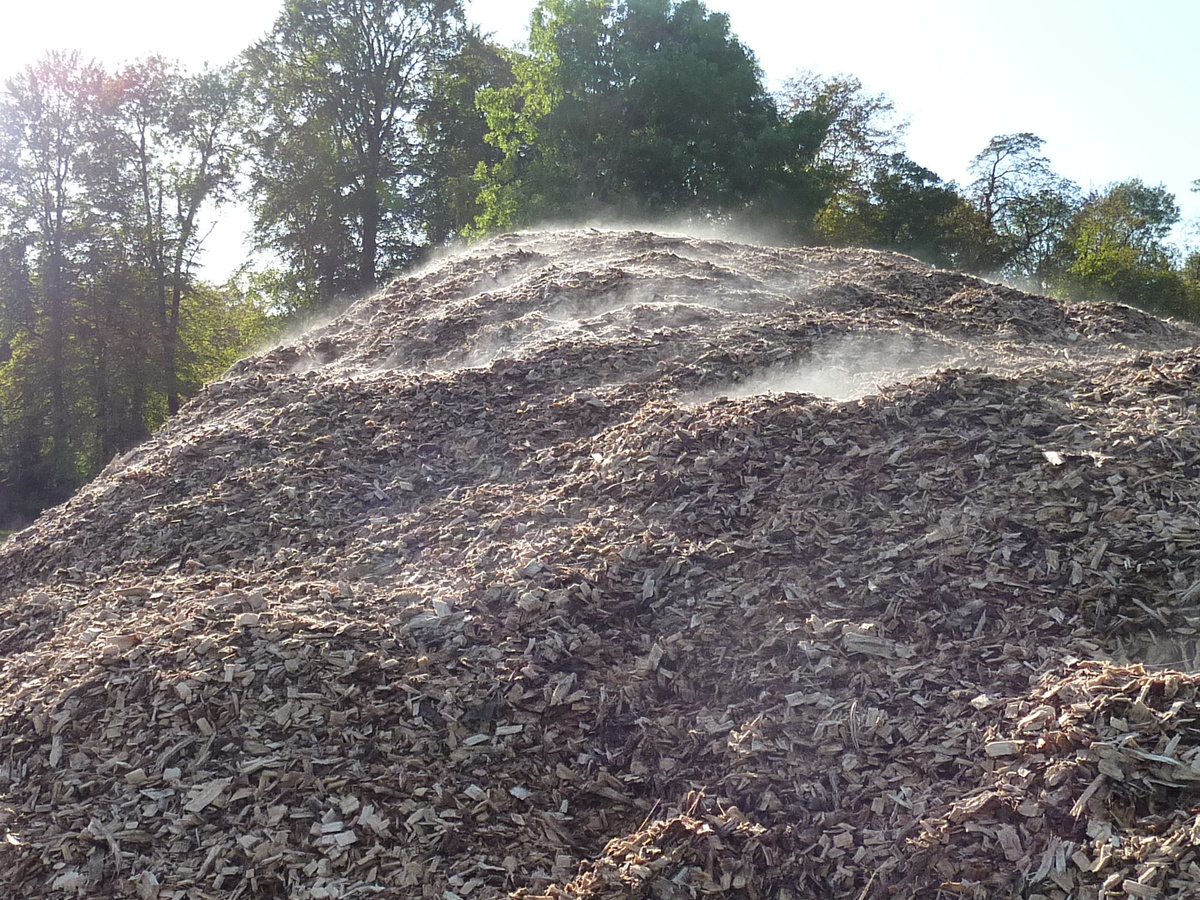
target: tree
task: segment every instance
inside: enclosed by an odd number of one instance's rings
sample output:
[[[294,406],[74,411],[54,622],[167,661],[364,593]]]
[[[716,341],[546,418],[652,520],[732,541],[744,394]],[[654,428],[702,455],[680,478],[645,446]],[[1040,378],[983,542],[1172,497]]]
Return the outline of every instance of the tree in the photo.
[[[952,183],[948,184],[933,172],[912,161],[905,153],[896,152],[882,159],[865,188],[854,185],[845,188],[820,213],[816,222],[823,237],[833,244],[862,246],[908,253],[936,265],[959,267],[969,241],[964,235],[963,223],[971,221],[967,205]]]
[[[844,75],[825,77],[809,71],[801,71],[785,83],[779,97],[780,110],[789,117],[807,113],[821,123],[822,139],[813,159],[814,164],[823,171],[837,193],[867,190],[878,169],[887,166],[890,159],[898,152],[907,123],[898,119],[893,103],[885,94],[868,94],[859,79]]]
[[[1045,142],[1031,132],[994,136],[972,162],[968,170],[976,176],[966,192],[980,213],[980,231],[976,236],[977,248],[973,267],[977,270],[995,269],[1013,277],[1032,281],[1042,287],[1063,232],[1078,206],[1078,188],[1071,182],[1053,172],[1048,159],[1039,153]]]
[[[472,28],[464,33],[460,50],[433,76],[429,101],[417,115],[416,126],[419,142],[418,162],[420,174],[413,193],[414,209],[413,218],[424,231],[424,241],[430,246],[440,246],[468,231],[482,210],[478,202],[478,186],[475,177],[478,166],[498,163],[502,157],[496,147],[487,142],[488,123],[476,104],[476,96],[482,90],[502,89],[513,85],[514,76],[509,52],[488,41]]]
[[[745,210],[778,191],[800,195],[808,175],[806,163],[817,143],[805,122],[785,121],[763,87],[754,56],[731,34],[727,15],[710,13],[698,0],[629,0],[616,6],[604,0],[542,0],[532,13],[529,53],[512,56],[513,84],[480,91],[479,102],[489,124],[488,138],[502,157],[479,168],[481,211],[476,230],[487,230],[548,218],[584,218],[597,214],[718,217]]]
[[[1182,268],[1182,277],[1186,294],[1186,317],[1194,321],[1200,318],[1200,251],[1192,251],[1187,257]]]
[[[169,415],[180,407],[179,361],[182,306],[193,282],[192,265],[200,248],[199,215],[206,204],[219,205],[231,195],[241,149],[236,136],[239,96],[232,71],[207,70],[189,77],[157,56],[127,66],[115,76],[112,93],[116,101],[109,134],[114,146],[105,149],[104,158],[124,163],[122,171],[109,176],[121,201],[130,205],[121,212],[127,218],[135,252],[153,284],[150,314],[159,345],[158,365]]]
[[[1180,213],[1173,195],[1162,186],[1151,187],[1136,179],[1130,179],[1090,194],[1072,219],[1064,236],[1064,244],[1069,254],[1055,285],[1076,298],[1116,300],[1170,314],[1185,314],[1187,289],[1184,274],[1177,266],[1174,251],[1166,242],[1172,227],[1179,221]]]
[[[627,0],[611,27],[612,82],[610,118],[624,123],[624,135],[614,129],[614,140],[593,145],[602,151],[596,181],[602,199],[605,188],[636,199],[634,205],[668,212],[685,211],[712,214],[732,208],[757,195],[755,152],[761,140],[779,123],[775,105],[765,91],[752,53],[730,31],[727,15],[710,13],[698,0]]]
[[[234,148],[229,142],[229,113],[234,107],[233,90],[218,72],[189,78],[157,58],[134,63],[113,76],[68,54],[52,54],[14,78],[0,99],[0,518],[8,525],[64,498],[112,457],[145,437],[214,371],[201,361],[229,352],[236,328],[200,328],[199,323],[243,319],[195,278],[192,264],[201,247],[200,210],[232,185]],[[195,342],[215,343],[212,354],[201,353]]]
[[[9,341],[6,408],[11,421],[20,421],[21,434],[9,441],[16,469],[9,472],[38,503],[51,503],[66,498],[80,480],[78,431],[74,426],[72,379],[79,362],[71,339],[76,312],[73,286],[83,254],[85,204],[80,173],[87,166],[95,116],[104,85],[104,73],[97,66],[82,64],[78,54],[53,53],[8,81],[6,99],[0,110],[0,126],[6,147],[6,196],[10,205],[8,215],[18,243],[24,239],[34,262],[26,277],[17,266],[16,287],[23,292],[25,276],[30,290],[28,315]],[[21,302],[10,295],[8,303]]]
[[[290,267],[298,289],[319,300],[374,284],[380,275],[412,260],[420,245],[420,224],[411,217],[410,204],[420,184],[418,118],[430,104],[435,75],[460,49],[464,14],[459,0],[288,0],[269,35],[246,51],[246,66],[257,123],[247,133],[255,152],[252,176],[259,243],[281,255]]]

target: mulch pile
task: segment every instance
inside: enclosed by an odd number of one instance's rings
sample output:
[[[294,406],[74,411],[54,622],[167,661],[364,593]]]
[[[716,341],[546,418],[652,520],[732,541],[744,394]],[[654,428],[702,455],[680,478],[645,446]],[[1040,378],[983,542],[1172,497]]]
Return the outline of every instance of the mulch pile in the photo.
[[[148,441],[0,548],[0,890],[11,897],[254,898],[655,898],[1170,898],[1200,893],[1200,567],[1200,357],[1197,331],[1118,305],[1065,304],[879,252],[773,248],[635,232],[577,231],[508,235],[451,256],[352,305],[330,323],[237,365]]]

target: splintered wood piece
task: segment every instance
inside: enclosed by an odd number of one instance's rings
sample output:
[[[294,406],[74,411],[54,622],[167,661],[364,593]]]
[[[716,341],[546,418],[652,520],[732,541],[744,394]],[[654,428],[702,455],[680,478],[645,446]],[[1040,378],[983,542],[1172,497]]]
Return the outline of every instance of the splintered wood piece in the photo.
[[[218,778],[198,787],[191,792],[188,800],[183,807],[184,811],[195,814],[202,811],[216,800],[233,781],[228,778]]]

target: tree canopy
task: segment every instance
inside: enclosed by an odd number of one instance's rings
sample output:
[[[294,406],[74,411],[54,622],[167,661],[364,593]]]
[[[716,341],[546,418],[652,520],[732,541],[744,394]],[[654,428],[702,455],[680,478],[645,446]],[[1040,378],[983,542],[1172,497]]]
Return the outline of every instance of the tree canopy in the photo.
[[[476,222],[477,232],[549,218],[585,218],[599,214],[653,217],[676,215],[713,218],[750,207],[783,190],[793,202],[813,190],[805,170],[822,136],[806,111],[787,119],[764,88],[754,55],[730,32],[727,16],[711,13],[697,0],[634,0],[616,5],[600,0],[543,0],[533,12],[528,54],[513,54],[514,83],[480,92],[479,101],[489,124],[488,140],[501,151],[502,159],[479,168],[482,210]]]
[[[1052,170],[1049,160],[1040,153],[1045,142],[1031,132],[995,136],[971,162],[969,170],[976,178],[967,188],[967,195],[979,212],[985,250],[974,263],[978,269],[992,268],[1014,278],[1032,281],[1043,287],[1057,251],[1059,239],[1078,206],[1078,187]]]
[[[1086,197],[1064,231],[1062,241],[1065,250],[1058,283],[1072,296],[1084,299],[1116,299],[1175,315],[1186,313],[1188,308],[1187,277],[1177,264],[1176,255],[1167,244],[1167,237],[1180,215],[1174,196],[1162,186],[1148,186],[1137,178],[1113,184]]]
[[[247,100],[254,125],[245,132],[252,155],[251,177],[259,243],[283,257],[300,293],[321,301],[374,284],[379,276],[412,262],[423,239],[423,225],[408,213],[422,182],[418,121],[432,103],[431,89],[436,77],[461,48],[465,33],[460,0],[288,0],[271,33],[246,52]]]
[[[248,319],[239,300],[198,282],[195,269],[201,249],[201,216],[233,190],[237,148],[232,127],[236,98],[229,72],[209,71],[190,77],[156,57],[109,72],[72,54],[52,54],[12,79],[0,100],[0,436],[0,526],[63,499],[118,452],[144,438],[206,380],[221,370],[262,322],[254,313]]]

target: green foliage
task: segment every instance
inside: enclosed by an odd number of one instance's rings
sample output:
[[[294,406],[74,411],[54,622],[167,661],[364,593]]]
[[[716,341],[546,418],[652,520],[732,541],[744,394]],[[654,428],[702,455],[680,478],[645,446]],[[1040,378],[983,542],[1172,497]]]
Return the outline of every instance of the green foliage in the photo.
[[[68,495],[116,454],[147,436],[215,366],[209,346],[239,339],[227,323],[218,328],[219,306],[191,271],[200,245],[201,208],[226,196],[232,190],[236,158],[229,127],[236,94],[225,73],[207,71],[190,79],[160,59],[143,60],[111,74],[67,54],[53,54],[11,80],[0,105],[0,522],[19,522]]]
[[[552,208],[553,200],[556,146],[552,142],[548,120],[562,98],[557,60],[554,55],[543,61],[514,51],[508,51],[508,61],[514,78],[510,84],[482,88],[475,101],[488,126],[485,140],[499,151],[500,159],[479,161],[474,178],[479,187],[476,203],[479,210],[473,224],[466,228],[467,234],[475,236],[529,222],[543,209]]]
[[[272,314],[261,295],[241,290],[235,282],[221,287],[205,285],[190,293],[185,304],[181,337],[182,348],[181,374],[187,393],[194,394],[206,383],[218,377],[249,351],[268,342],[278,332],[280,318]]]
[[[288,0],[270,34],[246,52],[247,95],[254,123],[245,136],[254,151],[252,174],[258,243],[281,257],[303,292],[325,299],[374,284],[379,276],[413,261],[424,242],[422,223],[413,217],[423,179],[419,120],[433,103],[433,88],[439,73],[459,53],[463,38],[463,15],[460,0],[348,0],[334,4],[318,0]]]
[[[1062,269],[1054,284],[1058,289],[1076,298],[1116,300],[1167,314],[1195,317],[1196,311],[1189,304],[1189,289],[1186,271],[1177,265],[1175,254],[1167,243],[1170,230],[1179,220],[1180,214],[1174,196],[1162,186],[1150,187],[1136,178],[1114,184],[1087,197],[1065,231],[1063,241],[1065,251]]]
[[[811,116],[781,117],[773,99],[764,91],[753,55],[730,32],[727,16],[709,13],[697,0],[633,0],[615,5],[602,0],[544,0],[533,10],[528,53],[512,55],[513,83],[480,91],[477,101],[489,125],[488,140],[502,156],[477,168],[480,212],[475,222],[475,233],[546,219],[584,219],[597,215],[722,217],[761,205],[761,215],[794,208],[789,201],[807,200],[815,186],[807,168],[819,139]]]
[[[852,195],[869,191],[876,172],[898,152],[907,123],[897,120],[893,102],[885,95],[867,93],[858,78],[842,75],[827,77],[802,70],[785,83],[778,99],[782,112],[789,117],[804,115],[813,121],[819,142],[812,161],[832,186],[835,202],[839,194]]]
[[[966,204],[954,188],[931,171],[917,164],[901,152],[882,159],[865,188],[854,185],[844,188],[817,216],[817,226],[823,238],[832,244],[862,246],[907,253],[939,266],[959,266],[970,249],[970,228],[974,221]]]
[[[1011,278],[1043,287],[1056,266],[1061,236],[1079,206],[1078,187],[1053,172],[1048,159],[1040,153],[1045,141],[1030,132],[995,136],[971,163],[970,170],[976,177],[966,193],[979,212],[979,230],[976,234],[973,268],[983,271],[999,271]]]
[[[1182,268],[1181,274],[1190,296],[1196,304],[1200,307],[1200,251],[1192,251],[1187,257]]]
[[[476,98],[481,92],[512,86],[514,79],[510,53],[484,39],[473,29],[464,34],[461,49],[433,76],[430,100],[417,117],[417,130],[420,140],[419,162],[421,175],[413,195],[415,215],[430,247],[442,245],[468,231],[483,210],[478,201],[477,168],[501,161],[501,153],[487,142],[488,125],[486,117],[477,106]]]

